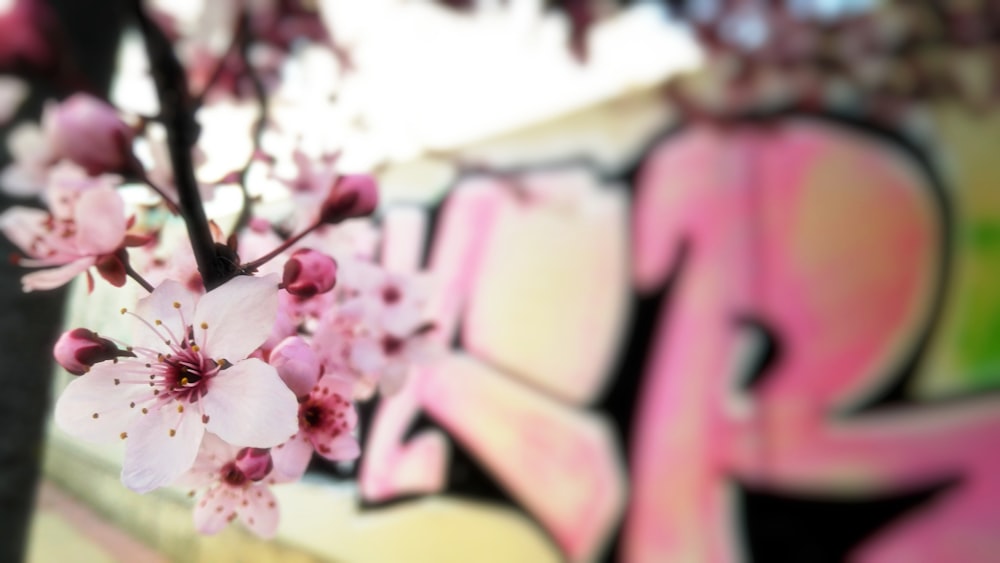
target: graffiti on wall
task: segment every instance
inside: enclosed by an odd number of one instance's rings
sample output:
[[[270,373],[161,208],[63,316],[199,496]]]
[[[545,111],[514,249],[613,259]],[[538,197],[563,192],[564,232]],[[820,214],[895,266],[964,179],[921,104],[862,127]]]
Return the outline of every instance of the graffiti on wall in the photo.
[[[875,561],[988,561],[1000,553],[991,525],[998,517],[1000,458],[989,445],[1000,430],[1000,408],[989,394],[976,396],[989,367],[991,324],[1000,321],[982,288],[976,306],[969,303],[994,261],[987,217],[973,222],[955,211],[1000,212],[996,196],[948,190],[924,154],[902,140],[835,119],[790,116],[762,123],[683,127],[660,137],[622,174],[608,178],[582,162],[462,178],[436,207],[397,206],[383,217],[382,261],[399,270],[423,270],[436,281],[432,301],[440,338],[451,347],[444,358],[414,373],[403,391],[368,413],[366,454],[354,473],[367,516],[400,509],[429,510],[426,499],[451,499],[510,512],[543,533],[552,559],[650,561],[842,560]],[[952,123],[963,136],[976,123]],[[970,197],[989,200],[969,207]]]

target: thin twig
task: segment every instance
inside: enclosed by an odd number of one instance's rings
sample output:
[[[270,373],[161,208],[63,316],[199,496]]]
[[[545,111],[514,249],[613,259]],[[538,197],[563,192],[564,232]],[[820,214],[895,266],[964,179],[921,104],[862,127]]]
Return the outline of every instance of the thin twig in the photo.
[[[253,126],[253,142],[252,151],[239,174],[239,183],[243,199],[243,204],[235,226],[234,232],[238,232],[247,225],[252,213],[252,200],[247,189],[247,181],[250,168],[257,156],[261,146],[263,134],[269,118],[270,109],[263,81],[250,61],[249,50],[251,43],[250,18],[248,13],[245,9],[241,15],[239,27],[237,34],[240,38],[239,49],[247,75],[250,79],[259,108],[259,114]]]
[[[132,171],[136,174],[139,179],[160,196],[169,211],[174,215],[179,215],[180,211],[175,201],[159,186],[151,180],[142,165],[136,159],[132,164]]]
[[[127,260],[123,261],[126,274],[149,292],[152,293],[155,288],[135,270]]]
[[[240,44],[245,41],[242,36],[245,31],[244,26],[240,24],[234,34],[227,48],[218,61],[216,66],[203,87],[201,92],[193,98],[194,107],[201,107],[204,103],[204,101],[209,92],[221,76],[226,68],[229,58],[239,50]]]
[[[248,272],[252,272],[292,246],[304,237],[325,223],[317,221],[299,233],[287,239],[277,247],[263,256],[251,262],[241,265],[241,270]]]

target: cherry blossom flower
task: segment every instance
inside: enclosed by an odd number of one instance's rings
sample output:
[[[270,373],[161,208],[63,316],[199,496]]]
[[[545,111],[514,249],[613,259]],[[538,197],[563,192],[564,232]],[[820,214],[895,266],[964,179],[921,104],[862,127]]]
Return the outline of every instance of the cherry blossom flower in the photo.
[[[67,283],[78,274],[95,265],[103,277],[116,286],[125,284],[124,266],[116,254],[126,243],[127,222],[124,211],[124,203],[114,188],[114,180],[107,176],[82,179],[70,172],[57,174],[47,192],[49,211],[19,206],[12,207],[0,215],[0,230],[28,256],[17,261],[22,266],[48,268],[24,276],[21,281],[24,291],[51,289]]]
[[[63,159],[67,159],[91,175],[123,171],[130,165],[132,143],[134,134],[131,128],[122,121],[113,107],[91,95],[79,93],[60,103],[48,103],[43,111],[41,125],[23,123],[13,130],[7,141],[8,148],[13,158],[12,164],[5,168],[0,178],[5,192],[19,196],[37,195],[45,189],[51,168]]]
[[[88,94],[77,93],[59,104],[47,106],[42,117],[43,129],[56,154],[71,160],[93,174],[122,171],[129,161],[134,133],[121,119],[112,106]]]
[[[432,357],[435,348],[428,337],[434,327],[427,321],[424,310],[427,296],[425,279],[390,273],[373,264],[357,261],[345,267],[339,286],[340,302],[320,319],[314,335],[315,348],[319,351],[326,371],[352,375],[358,381],[357,396],[364,398],[370,396],[377,388],[384,394],[391,395],[401,387],[410,365],[427,361]]]
[[[201,493],[196,500],[193,516],[196,529],[203,534],[216,534],[229,523],[238,518],[253,533],[265,539],[274,538],[279,518],[278,504],[268,485],[280,482],[274,477],[267,477],[271,472],[272,465],[269,453],[265,450],[232,446],[212,433],[206,433],[192,468],[180,478],[179,483],[191,487],[194,494],[200,489]]]
[[[69,434],[89,440],[127,439],[122,475],[123,484],[138,492],[146,492],[171,483],[193,464],[205,431],[213,432],[226,441],[241,446],[267,448],[283,442],[297,431],[296,416],[298,408],[295,396],[279,378],[274,368],[259,359],[246,357],[268,337],[277,313],[277,276],[254,278],[240,275],[196,300],[180,282],[165,281],[150,295],[140,301],[134,316],[140,323],[140,343],[128,349],[136,356],[95,364],[90,371],[71,382],[58,401],[55,412],[56,423]]]
[[[357,423],[357,414],[352,402],[353,382],[349,379],[332,374],[328,374],[321,377],[308,395],[300,402],[298,411],[299,431],[287,442],[273,449],[272,454],[275,466],[275,473],[289,479],[297,479],[304,473],[314,451],[323,457],[332,461],[343,461],[355,459],[360,455],[360,448],[353,431]]]

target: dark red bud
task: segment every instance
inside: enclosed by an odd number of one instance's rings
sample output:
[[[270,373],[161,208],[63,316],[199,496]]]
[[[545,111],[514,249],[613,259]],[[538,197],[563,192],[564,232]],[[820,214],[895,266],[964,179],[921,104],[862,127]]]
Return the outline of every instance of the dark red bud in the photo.
[[[273,462],[269,449],[255,448],[243,448],[237,453],[235,464],[236,468],[249,479],[253,481],[259,481],[263,479],[270,473],[273,468]]]
[[[376,182],[370,175],[346,175],[339,177],[322,205],[320,215],[320,222],[334,224],[349,218],[367,216],[374,212],[378,203],[378,190]]]
[[[307,298],[330,291],[336,285],[337,263],[333,258],[323,253],[310,249],[300,249],[295,251],[285,264],[283,274],[283,284],[286,291],[298,297]]]
[[[74,375],[81,375],[87,372],[94,364],[121,356],[130,355],[118,348],[114,343],[107,339],[99,337],[96,333],[84,328],[78,328],[66,332],[61,335],[54,347],[53,354],[56,360],[61,366]]]

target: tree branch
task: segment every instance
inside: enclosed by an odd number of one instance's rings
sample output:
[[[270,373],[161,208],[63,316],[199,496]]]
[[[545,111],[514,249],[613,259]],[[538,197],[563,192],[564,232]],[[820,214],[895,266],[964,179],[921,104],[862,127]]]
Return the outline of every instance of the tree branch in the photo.
[[[133,12],[144,39],[146,50],[160,105],[160,119],[166,129],[169,151],[179,198],[179,207],[185,223],[199,271],[207,291],[217,287],[235,275],[235,270],[219,257],[202,203],[194,170],[192,149],[199,135],[199,127],[194,118],[194,104],[189,91],[185,72],[177,58],[168,39],[157,25],[153,23],[143,9],[141,0],[132,0]]]

